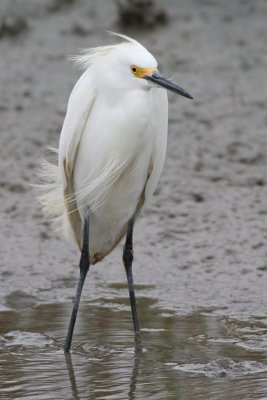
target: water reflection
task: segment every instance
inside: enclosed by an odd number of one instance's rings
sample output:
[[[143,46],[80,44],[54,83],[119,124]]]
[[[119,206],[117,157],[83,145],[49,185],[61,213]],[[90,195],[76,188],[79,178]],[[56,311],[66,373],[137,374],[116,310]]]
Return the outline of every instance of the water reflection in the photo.
[[[65,357],[66,365],[68,370],[69,376],[70,384],[72,391],[72,395],[74,400],[80,400],[80,398],[78,392],[76,380],[72,362],[71,355],[70,353],[65,353]]]
[[[135,352],[134,363],[133,365],[128,394],[128,398],[129,400],[133,400],[135,399],[135,395],[138,375],[140,363],[142,356],[143,352],[142,349],[138,348]],[[72,391],[72,396],[74,400],[80,400],[76,379],[75,372],[74,367],[73,369],[72,357],[71,353],[65,353],[65,359],[67,368],[69,375],[70,386]]]
[[[6,399],[48,400],[85,399],[127,399],[182,400],[193,399],[204,400],[218,398],[222,400],[260,399],[267,396],[267,336],[266,321],[260,318],[248,321],[230,320],[213,316],[212,312],[201,312],[184,316],[177,316],[167,310],[161,310],[156,307],[156,301],[150,298],[139,298],[139,303],[142,331],[143,353],[134,348],[131,317],[128,307],[128,298],[124,297],[106,301],[99,300],[97,304],[82,304],[75,334],[72,353],[64,355],[62,349],[70,312],[70,305],[62,304],[53,304],[43,305],[30,309],[20,309],[0,312],[0,397]]]
[[[137,348],[135,352],[134,364],[133,367],[132,374],[131,378],[129,391],[128,396],[129,400],[131,400],[135,399],[135,393],[136,389],[137,381],[139,370],[141,360],[143,352],[143,349]]]

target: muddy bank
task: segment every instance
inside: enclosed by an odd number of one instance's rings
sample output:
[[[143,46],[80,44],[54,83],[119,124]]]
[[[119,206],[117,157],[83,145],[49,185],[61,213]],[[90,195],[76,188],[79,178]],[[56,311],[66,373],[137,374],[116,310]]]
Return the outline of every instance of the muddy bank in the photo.
[[[137,283],[154,285],[149,291],[159,302],[159,306],[168,306],[180,313],[186,313],[197,307],[213,307],[222,309],[223,314],[248,315],[266,313],[266,292],[265,287],[267,254],[266,155],[267,146],[266,131],[266,34],[266,3],[239,2],[226,6],[221,2],[214,3],[195,1],[181,2],[178,9],[172,1],[166,2],[166,8],[171,17],[168,25],[152,31],[129,32],[145,44],[158,58],[161,70],[193,93],[195,99],[193,103],[170,95],[170,121],[168,153],[162,178],[154,200],[144,211],[142,218],[136,226],[135,255],[135,278]],[[66,59],[67,55],[74,54],[78,48],[100,45],[115,40],[105,34],[104,29],[116,29],[117,14],[115,5],[111,2],[90,3],[83,1],[57,3],[60,7],[53,7],[52,1],[44,2],[41,8],[29,1],[21,8],[16,8],[16,15],[26,20],[27,28],[13,37],[1,36],[0,78],[2,91],[0,102],[1,130],[1,180],[0,185],[1,211],[1,307],[6,308],[6,296],[17,290],[36,297],[37,302],[67,299],[72,297],[78,254],[74,246],[66,244],[59,234],[52,232],[49,223],[42,223],[42,216],[30,184],[36,182],[35,169],[47,145],[57,145],[69,93],[79,74]],[[98,282],[115,283],[124,281],[119,249],[93,271],[84,297],[94,299],[99,293]],[[15,12],[6,7],[5,12],[13,16]],[[61,283],[67,279],[70,288]]]

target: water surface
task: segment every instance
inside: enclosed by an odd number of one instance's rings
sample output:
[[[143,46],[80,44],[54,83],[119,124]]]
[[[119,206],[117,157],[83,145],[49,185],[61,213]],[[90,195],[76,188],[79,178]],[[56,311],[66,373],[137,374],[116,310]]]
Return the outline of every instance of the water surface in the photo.
[[[214,315],[214,310],[201,310],[189,315],[177,316],[173,311],[158,309],[156,300],[148,297],[139,298],[142,332],[143,352],[135,352],[130,314],[126,297],[105,299],[95,304],[83,301],[73,341],[73,349],[70,355],[65,356],[62,350],[70,313],[70,304],[62,303],[40,305],[35,307],[1,311],[0,318],[1,351],[0,355],[1,375],[0,391],[1,397],[7,400],[12,399],[44,400],[55,399],[152,399],[158,400],[179,399],[223,399],[227,400],[262,399],[267,398],[267,322],[260,318],[242,321]]]

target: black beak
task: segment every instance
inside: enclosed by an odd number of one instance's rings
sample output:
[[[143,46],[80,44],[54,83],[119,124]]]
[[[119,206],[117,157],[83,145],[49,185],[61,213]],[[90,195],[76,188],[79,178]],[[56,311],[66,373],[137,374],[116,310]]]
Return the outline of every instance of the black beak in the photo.
[[[175,93],[190,99],[193,99],[193,97],[186,91],[181,87],[173,82],[163,77],[159,72],[155,71],[152,75],[147,75],[143,78],[154,83]]]

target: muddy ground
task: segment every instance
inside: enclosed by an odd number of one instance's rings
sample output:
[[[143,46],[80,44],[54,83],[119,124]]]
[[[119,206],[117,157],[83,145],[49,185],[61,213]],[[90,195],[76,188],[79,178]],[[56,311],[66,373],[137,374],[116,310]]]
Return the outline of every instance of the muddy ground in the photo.
[[[140,297],[156,298],[153,307],[170,310],[177,315],[188,315],[200,309],[207,310],[213,315],[240,319],[260,318],[267,323],[267,134],[267,78],[267,1],[241,0],[233,2],[201,0],[160,1],[169,15],[168,24],[151,29],[132,28],[123,32],[142,42],[158,59],[161,72],[168,77],[172,77],[195,97],[193,101],[169,94],[169,138],[167,156],[159,186],[153,200],[144,210],[135,230],[135,252],[134,275]],[[0,311],[25,308],[47,303],[71,302],[78,274],[77,263],[79,257],[75,244],[69,244],[44,221],[31,184],[38,183],[36,172],[40,157],[46,152],[47,145],[57,146],[69,94],[80,73],[67,60],[67,56],[76,53],[78,49],[111,43],[118,40],[109,36],[104,30],[123,31],[117,24],[117,10],[114,1],[15,1],[1,2],[0,12],[9,18],[9,25],[19,24],[13,33],[5,26],[0,37],[0,227]],[[125,282],[120,246],[111,256],[91,270],[83,295],[84,302],[116,298],[119,285]]]

